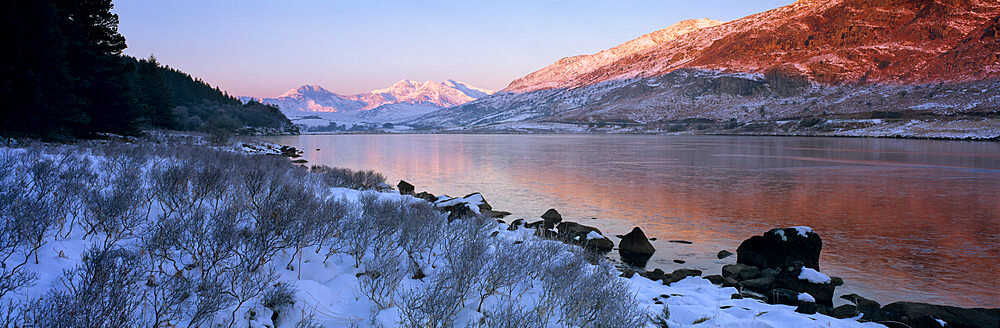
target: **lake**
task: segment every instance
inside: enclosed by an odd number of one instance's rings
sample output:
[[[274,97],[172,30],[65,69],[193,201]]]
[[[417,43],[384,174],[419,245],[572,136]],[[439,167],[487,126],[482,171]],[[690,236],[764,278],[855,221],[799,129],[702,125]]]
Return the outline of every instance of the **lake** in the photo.
[[[715,253],[724,249],[734,252],[742,240],[775,227],[810,226],[824,239],[820,265],[823,272],[847,280],[837,294],[853,292],[883,303],[902,300],[969,307],[998,307],[1000,299],[1000,143],[956,141],[850,138],[715,136],[593,135],[305,135],[263,138],[267,141],[300,148],[311,164],[375,170],[386,175],[394,186],[401,178],[415,185],[417,191],[458,196],[480,191],[495,209],[514,213],[506,221],[522,217],[533,222],[548,208],[555,208],[568,220],[598,227],[617,244],[616,234],[625,234],[637,225],[653,238],[657,252],[646,268],[670,271],[679,268],[703,269],[708,274],[718,274],[723,264],[735,263],[735,255],[719,261]],[[667,242],[676,239],[691,241],[691,245]]]

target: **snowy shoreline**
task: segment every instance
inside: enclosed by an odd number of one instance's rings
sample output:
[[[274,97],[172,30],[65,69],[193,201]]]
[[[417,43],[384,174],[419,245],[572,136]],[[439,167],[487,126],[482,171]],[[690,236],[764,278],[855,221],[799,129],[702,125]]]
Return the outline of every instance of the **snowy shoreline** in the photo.
[[[8,323],[47,326],[135,325],[290,327],[356,326],[605,327],[757,326],[762,327],[879,327],[875,323],[795,312],[795,306],[769,304],[750,298],[734,298],[738,288],[718,286],[701,277],[687,277],[668,285],[637,274],[625,279],[612,264],[580,247],[537,237],[533,229],[517,229],[478,214],[453,218],[425,200],[387,189],[379,174],[331,168],[305,169],[278,155],[290,151],[271,145],[236,144],[222,147],[209,146],[198,140],[159,136],[150,140],[81,142],[75,145],[56,145],[27,142],[0,149],[5,245],[3,279],[19,278],[19,284],[5,284],[0,299]],[[476,203],[442,200],[448,206]],[[474,213],[479,206],[465,206]]]

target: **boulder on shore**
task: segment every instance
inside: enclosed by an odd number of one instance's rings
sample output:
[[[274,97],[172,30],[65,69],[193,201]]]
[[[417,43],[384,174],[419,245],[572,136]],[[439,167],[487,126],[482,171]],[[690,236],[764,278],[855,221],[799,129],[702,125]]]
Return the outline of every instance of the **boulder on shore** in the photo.
[[[773,229],[760,236],[754,236],[744,241],[737,249],[737,263],[764,268],[786,268],[799,261],[806,267],[819,270],[819,258],[822,246],[822,239],[808,227],[792,227],[794,228]]]
[[[397,185],[398,192],[402,195],[413,195],[415,187],[411,184],[407,182],[404,180],[400,180],[400,181]]]
[[[925,328],[952,327],[956,328],[989,327],[1000,327],[1000,309],[972,308],[966,308],[911,302],[895,302],[882,307],[878,314],[874,316],[873,321],[893,321],[900,322],[915,328]]]
[[[619,244],[619,252],[623,261],[629,264],[640,267],[645,266],[651,256],[655,253],[655,249],[649,241],[643,231],[638,227],[634,227],[632,231],[623,236]]]
[[[548,209],[541,217],[545,226],[545,228],[550,229],[554,228],[558,223],[562,221],[562,216],[557,210],[553,209]]]
[[[568,221],[562,221],[557,227],[559,237],[565,242],[582,246],[600,252],[608,252],[612,250],[614,246],[613,242],[602,234],[600,230],[596,228]]]

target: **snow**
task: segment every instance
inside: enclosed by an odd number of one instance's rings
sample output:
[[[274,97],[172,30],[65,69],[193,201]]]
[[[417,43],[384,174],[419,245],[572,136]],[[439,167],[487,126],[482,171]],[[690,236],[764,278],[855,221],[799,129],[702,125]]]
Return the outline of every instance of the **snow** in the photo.
[[[595,231],[591,231],[586,235],[586,239],[588,240],[595,239],[604,239],[605,237],[599,233],[598,233]]]
[[[827,284],[831,282],[831,278],[828,276],[816,270],[807,267],[803,267],[800,274],[799,273],[798,279],[806,281],[817,284]]]
[[[285,249],[267,264],[277,271],[280,281],[289,282],[296,288],[294,303],[282,311],[278,321],[272,322],[272,310],[254,302],[221,309],[207,326],[229,322],[231,312],[236,314],[236,327],[293,327],[305,318],[312,317],[320,326],[393,327],[401,325],[401,302],[382,308],[366,297],[359,286],[362,275],[367,269],[363,260],[360,266],[349,254],[341,252],[326,258],[326,252],[310,246],[297,253]],[[834,318],[820,314],[808,315],[794,312],[794,307],[768,304],[751,298],[731,299],[731,295],[740,293],[736,288],[716,286],[701,277],[689,277],[667,286],[638,275],[628,278],[613,278],[635,298],[640,308],[652,315],[660,312],[665,305],[669,307],[670,315],[667,321],[671,328],[693,325],[711,327],[882,327],[874,323],[861,323],[856,320]],[[85,229],[77,228],[66,238],[57,238],[39,250],[40,265],[29,262],[30,269],[39,275],[35,285],[11,294],[0,301],[36,297],[59,285],[62,273],[81,262],[84,249],[103,239],[98,237],[83,238]],[[511,245],[517,242],[548,247],[554,253],[545,253],[555,261],[568,258],[572,246],[536,237],[531,229],[508,230],[506,224],[490,223],[489,227],[498,239],[498,244]],[[423,279],[403,278],[397,290],[404,292],[426,289],[443,269],[441,247],[425,251],[430,263],[421,268],[428,277]],[[424,201],[394,192],[363,191],[341,188],[330,188],[328,196],[356,202],[365,194],[373,194],[383,199],[415,203]],[[485,203],[483,195],[476,193],[462,198],[440,197],[434,205],[440,207],[465,204],[478,213],[479,205]],[[456,314],[456,323],[478,323],[486,314],[477,311],[477,301],[469,301]],[[541,297],[541,287],[536,286],[521,290],[523,297],[518,303],[528,308]],[[805,267],[799,279],[820,277],[829,282],[829,277]],[[611,267],[606,261],[595,264],[586,264],[585,270],[598,270]],[[587,240],[605,237],[592,230],[586,236]],[[255,150],[244,146],[226,148],[230,151]],[[157,206],[153,206],[152,218],[164,213]],[[496,296],[487,299],[486,306],[497,304]],[[95,167],[103,158],[90,155]],[[16,149],[0,148],[0,153],[21,151]],[[559,322],[549,321],[546,326],[558,326]],[[800,294],[798,299],[810,298],[809,294]],[[541,283],[537,280],[529,280],[529,284]],[[260,149],[271,149],[265,146],[253,146]],[[251,319],[250,312],[257,314]]]
[[[670,316],[667,322],[670,327],[687,327],[692,325],[705,327],[885,327],[876,323],[868,322],[864,323],[849,319],[838,319],[820,314],[807,315],[795,312],[795,307],[784,305],[771,305],[751,298],[731,299],[731,295],[740,293],[733,287],[722,287],[711,284],[708,280],[698,277],[688,277],[664,287],[660,281],[652,281],[638,274],[629,279],[631,286],[644,306],[648,306],[648,313],[659,313],[665,305],[669,308]],[[693,322],[708,318],[697,325]],[[654,298],[665,304],[655,304]],[[665,299],[661,295],[670,296]]]
[[[479,205],[486,203],[482,195],[478,193],[474,193],[463,198],[451,198],[447,196],[439,196],[437,202],[435,202],[435,206],[439,208],[444,208],[460,204],[465,204],[465,206],[477,214],[482,214]]]
[[[800,293],[797,298],[800,302],[804,302],[815,303],[815,298],[811,295],[807,293]]]
[[[795,229],[798,235],[804,238],[808,237],[807,233],[813,233],[813,231],[811,227],[803,226],[796,226],[791,228]]]
[[[945,327],[947,326],[947,322],[941,319],[935,318],[934,319],[941,327]]]

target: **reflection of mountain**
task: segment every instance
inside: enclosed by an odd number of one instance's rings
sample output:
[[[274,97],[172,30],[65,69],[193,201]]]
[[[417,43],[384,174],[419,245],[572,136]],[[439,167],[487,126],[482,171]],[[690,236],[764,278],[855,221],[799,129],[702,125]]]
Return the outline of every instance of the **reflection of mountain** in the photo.
[[[975,266],[994,272],[1000,269],[989,255],[1000,251],[1000,246],[993,236],[1000,207],[995,200],[998,145],[990,143],[962,143],[916,140],[785,138],[611,136],[433,135],[382,136],[288,137],[279,140],[306,150],[306,158],[315,163],[355,168],[369,168],[416,184],[417,189],[460,196],[475,191],[481,191],[494,208],[514,212],[513,218],[535,220],[548,208],[557,208],[566,219],[596,226],[609,235],[624,233],[640,225],[650,237],[658,237],[656,256],[679,256],[659,259],[662,267],[675,258],[688,260],[688,265],[712,265],[714,253],[722,249],[734,250],[743,239],[778,226],[808,225],[824,236],[823,271],[844,275],[853,288],[890,281],[902,290],[926,292],[943,284],[972,286],[980,290],[931,301],[976,306],[976,297],[982,298],[986,280],[966,281],[966,273],[953,268]],[[681,246],[664,242],[669,239],[691,240],[695,245]],[[893,295],[875,294],[875,298],[886,300]]]
[[[681,22],[596,54],[569,57],[516,80],[499,93],[420,119],[419,123],[449,126],[496,126],[518,122],[557,122],[582,125],[597,123],[642,124],[649,130],[670,130],[662,125],[695,118],[720,123],[733,119],[739,122],[769,122],[813,116],[832,117],[861,113],[894,112],[889,118],[919,114],[968,114],[973,118],[1000,110],[1000,2],[989,0],[872,1],[868,0],[807,0],[726,23],[706,19]],[[883,113],[853,117],[886,118]]]
[[[390,122],[425,114],[438,109],[459,105],[492,94],[494,91],[477,88],[464,83],[451,80],[443,82],[428,81],[423,83],[407,80],[402,80],[387,88],[354,95],[340,95],[315,85],[305,85],[287,92],[275,98],[263,98],[262,102],[278,106],[288,117],[299,117],[319,114],[327,117],[350,118],[368,122]]]

